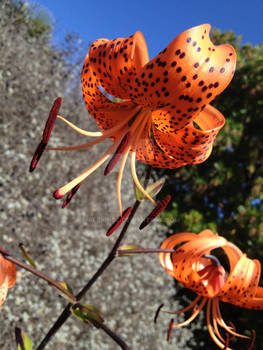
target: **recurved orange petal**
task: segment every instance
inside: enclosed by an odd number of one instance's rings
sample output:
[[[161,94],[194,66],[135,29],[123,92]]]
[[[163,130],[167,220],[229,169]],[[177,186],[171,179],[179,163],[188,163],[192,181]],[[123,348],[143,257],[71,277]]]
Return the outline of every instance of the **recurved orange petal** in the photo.
[[[160,248],[163,249],[172,249],[176,248],[179,244],[183,243],[195,238],[197,235],[193,233],[179,233],[181,234],[172,235],[165,240],[162,244]],[[163,267],[166,271],[169,274],[174,277],[175,277],[174,272],[173,262],[171,254],[164,253],[160,253],[159,256],[160,262]]]
[[[3,304],[6,299],[7,294],[8,290],[8,283],[7,278],[2,282],[4,283],[0,284],[0,307]]]
[[[1,253],[0,255],[0,285],[5,282],[6,276],[5,260],[4,258]]]
[[[201,113],[197,115],[194,121],[202,130],[196,128],[192,122],[182,129],[172,132],[174,133],[167,134],[158,130],[159,129],[153,126],[153,134],[158,145],[162,150],[171,156],[187,164],[197,164],[206,160],[211,153],[215,137],[224,124],[225,120],[223,116],[220,112],[210,105],[207,105],[205,109]]]
[[[166,168],[173,169],[185,165],[186,163],[181,161],[180,159],[176,159],[168,155],[163,151],[159,148],[155,141],[151,136],[151,123],[152,122],[148,121],[136,145],[136,158],[146,164],[150,165],[154,167]]]
[[[5,259],[5,263],[6,275],[8,283],[8,288],[10,288],[15,284],[16,280],[16,265],[9,261]]]
[[[97,122],[99,126],[102,130],[106,130],[111,128],[115,126],[125,118],[129,119],[134,115],[136,110],[136,106],[132,103],[127,101],[125,102],[114,102],[109,99],[100,91],[99,87],[99,83],[94,72],[90,66],[89,59],[88,55],[86,58],[83,69],[82,74],[82,94],[88,110],[91,115]]]
[[[130,80],[136,76],[138,71],[142,68],[149,59],[147,47],[143,36],[140,31],[127,38],[120,38],[112,40],[100,39],[94,42],[90,48],[88,60],[98,85],[102,86],[107,92],[116,97],[124,99],[129,99],[131,90],[130,87]]]
[[[253,300],[256,294],[258,286],[260,276],[261,268],[259,261],[250,259],[244,254],[231,272],[227,280],[225,285],[219,295],[222,301],[229,302],[235,305],[242,307],[248,308],[252,308],[256,306]],[[263,307],[263,302],[261,302],[261,306]]]
[[[158,55],[152,60],[145,65],[140,74],[132,78],[137,80],[137,91],[132,95],[132,99],[138,104],[147,105],[153,109],[163,109],[170,113],[165,120],[161,118],[154,121],[157,128],[161,130],[166,128],[166,132],[171,132],[179,129],[185,126],[219,94],[225,89],[232,79],[235,68],[236,60],[236,56],[234,48],[227,44],[216,46],[210,40],[209,33],[211,28],[209,24],[205,24],[190,29],[184,32],[177,37]]]

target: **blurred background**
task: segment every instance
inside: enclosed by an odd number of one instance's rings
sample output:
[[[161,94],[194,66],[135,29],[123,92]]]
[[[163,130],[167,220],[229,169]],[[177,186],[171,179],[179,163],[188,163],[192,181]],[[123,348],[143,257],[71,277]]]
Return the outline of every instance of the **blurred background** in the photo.
[[[36,171],[30,175],[28,169],[32,155],[38,143],[53,100],[58,96],[64,97],[61,114],[83,128],[96,130],[96,125],[86,110],[81,97],[80,73],[85,55],[91,42],[101,37],[111,38],[128,36],[138,30],[142,31],[148,45],[150,57],[155,56],[179,33],[193,26],[206,22],[211,23],[213,29],[212,38],[215,43],[229,43],[235,47],[238,56],[237,71],[229,87],[212,103],[226,116],[226,125],[217,137],[212,155],[204,164],[185,167],[174,171],[154,170],[153,178],[166,177],[166,183],[160,197],[169,192],[172,196],[171,203],[160,219],[140,233],[138,225],[152,208],[150,203],[144,203],[128,234],[128,241],[147,247],[158,247],[168,234],[185,231],[198,232],[208,227],[235,243],[252,258],[263,260],[263,172],[262,163],[263,140],[262,136],[263,124],[263,30],[262,26],[263,6],[261,1],[240,2],[236,1],[222,1],[216,4],[210,2],[148,1],[135,1],[128,6],[118,1],[106,2],[74,1],[74,5],[70,2],[53,1],[27,2],[12,0],[0,0],[0,131],[1,135],[0,208],[0,244],[13,255],[22,257],[17,245],[22,241],[41,269],[56,279],[67,281],[76,292],[96,270],[113,244],[114,238],[105,239],[105,231],[118,215],[116,195],[116,172],[104,179],[101,168],[88,179],[67,209],[62,210],[59,203],[52,198],[53,190],[76,176],[98,158],[107,145],[101,144],[84,152],[52,153],[45,154]],[[193,296],[163,273],[156,255],[117,260],[92,290],[84,302],[97,304],[104,312],[106,323],[122,336],[133,349],[216,349],[207,332],[203,315],[187,327],[173,331],[170,344],[166,342],[166,333],[170,317],[161,314],[157,328],[153,323],[154,312],[162,301],[169,309],[177,310],[187,304]],[[9,293],[8,298],[0,312],[1,333],[0,349],[14,349],[14,327],[19,326],[30,336],[35,347],[63,309],[65,303],[49,286],[20,269],[17,284]],[[46,349],[116,349],[116,345],[98,330],[84,327],[79,322],[69,320]],[[225,304],[221,307],[225,320],[234,322],[238,332],[249,334],[250,328],[257,331],[256,349],[262,349],[262,312],[244,310]],[[55,125],[51,141],[53,146],[80,144],[79,136],[59,121]],[[131,205],[134,196],[131,178],[127,170],[123,186],[124,206]],[[247,349],[248,343],[238,341],[232,346],[237,349]]]

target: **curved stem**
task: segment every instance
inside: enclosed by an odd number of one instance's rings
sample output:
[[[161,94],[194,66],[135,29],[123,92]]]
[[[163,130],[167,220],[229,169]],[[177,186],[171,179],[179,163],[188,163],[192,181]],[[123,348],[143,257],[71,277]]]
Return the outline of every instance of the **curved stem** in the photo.
[[[62,293],[66,295],[67,297],[71,299],[72,303],[76,302],[75,301],[75,297],[66,289],[56,281],[52,279],[48,276],[42,272],[39,271],[27,264],[5,253],[0,249],[0,253],[4,256],[5,259],[26,270],[30,272],[40,278],[44,280],[57,289]]]
[[[125,342],[115,333],[110,329],[103,323],[101,325],[100,323],[100,328],[109,336],[124,350],[129,350],[129,348]]]
[[[116,253],[116,256],[121,256],[131,254],[137,254],[154,253],[174,253],[174,251],[173,249],[169,249],[147,248],[139,248],[137,249],[118,249]]]
[[[96,272],[88,282],[76,296],[76,301],[77,299],[78,303],[85,294],[92,286],[112,262],[115,257],[120,244],[126,233],[131,221],[135,214],[141,202],[136,200],[134,204],[131,212],[123,228],[112,249],[104,261]],[[70,310],[71,304],[68,304],[63,311],[51,328],[42,341],[36,349],[37,350],[43,350],[48,343],[55,334],[60,328],[64,324],[71,314]],[[148,165],[145,178],[144,187],[146,187],[149,181],[151,173],[152,167]]]

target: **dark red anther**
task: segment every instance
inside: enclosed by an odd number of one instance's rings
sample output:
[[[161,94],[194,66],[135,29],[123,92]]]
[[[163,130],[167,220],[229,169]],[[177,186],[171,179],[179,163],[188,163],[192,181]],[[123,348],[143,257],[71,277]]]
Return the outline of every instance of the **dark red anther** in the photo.
[[[131,138],[132,133],[130,131],[126,133],[117,149],[110,160],[105,169],[104,174],[105,176],[109,174],[112,170],[119,160],[122,154],[128,145]]]
[[[106,234],[106,236],[110,236],[124,221],[130,213],[132,209],[133,208],[129,207],[123,211],[121,216],[118,217],[118,218],[111,226],[108,230]]]
[[[32,172],[33,172],[37,165],[39,160],[41,157],[45,149],[47,144],[42,141],[41,141],[36,150],[33,156],[30,166],[29,171]]]
[[[230,338],[229,333],[226,333],[225,345],[223,349],[224,350],[228,349]]]
[[[61,97],[58,97],[54,102],[49,114],[43,133],[42,140],[44,142],[47,144],[48,142],[53,128],[60,108],[61,107],[62,99]]]
[[[80,186],[80,184],[79,184],[74,187],[72,189],[67,195],[67,196],[62,205],[62,208],[65,208],[69,203],[78,190]]]
[[[247,350],[252,350],[254,347],[255,342],[256,338],[256,331],[254,330],[252,330],[252,336],[251,341]]]
[[[144,220],[139,227],[140,231],[141,230],[145,227],[161,213],[166,207],[170,201],[171,200],[171,196],[170,195],[166,195],[160,202],[153,210]]]
[[[154,323],[156,324],[157,323],[157,319],[161,310],[164,305],[165,304],[161,304],[156,311],[154,319]]]
[[[233,332],[236,332],[236,328],[234,324],[230,321],[228,323],[232,329]],[[230,336],[229,341],[231,341],[235,339],[235,335],[231,335],[231,338]],[[219,266],[221,265],[216,265]]]
[[[170,336],[173,328],[174,320],[175,319],[171,319],[170,321],[168,330],[167,335],[167,343],[170,339]]]
[[[62,194],[58,191],[60,190],[57,190],[53,192],[53,197],[56,199],[60,199],[65,195],[63,194]]]
[[[61,106],[62,101],[62,97],[58,97],[54,102],[49,114],[43,133],[41,142],[39,144],[33,156],[30,166],[29,170],[30,172],[34,171],[46,147],[48,142],[54,125]]]

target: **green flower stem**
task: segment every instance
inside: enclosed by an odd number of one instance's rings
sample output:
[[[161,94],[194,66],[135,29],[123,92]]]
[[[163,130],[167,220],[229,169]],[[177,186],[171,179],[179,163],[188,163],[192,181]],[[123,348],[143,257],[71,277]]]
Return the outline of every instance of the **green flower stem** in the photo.
[[[131,213],[127,219],[123,228],[112,249],[107,257],[97,271],[93,276],[83,288],[76,296],[76,300],[78,303],[81,299],[87,292],[102,274],[116,257],[116,253],[122,240],[124,237],[131,222],[131,221],[140,205],[140,201],[136,200],[133,206]],[[42,341],[36,349],[37,350],[43,350],[48,343],[55,334],[60,328],[64,324],[71,314],[70,309],[72,304],[68,304],[63,311],[51,328]],[[148,165],[147,169],[144,184],[144,188],[146,187],[149,181],[151,173],[152,167]]]
[[[44,280],[49,284],[58,290],[63,294],[67,296],[72,302],[73,304],[75,301],[75,297],[66,289],[58,283],[59,282],[50,278],[50,277],[29,265],[21,261],[16,258],[11,256],[5,252],[3,252],[0,248],[0,252],[4,257],[5,259],[26,270],[30,272],[40,278]]]
[[[116,253],[116,256],[127,256],[130,254],[137,254],[154,253],[172,253],[175,251],[172,249],[168,249],[144,248],[139,248],[137,249],[118,249]]]

